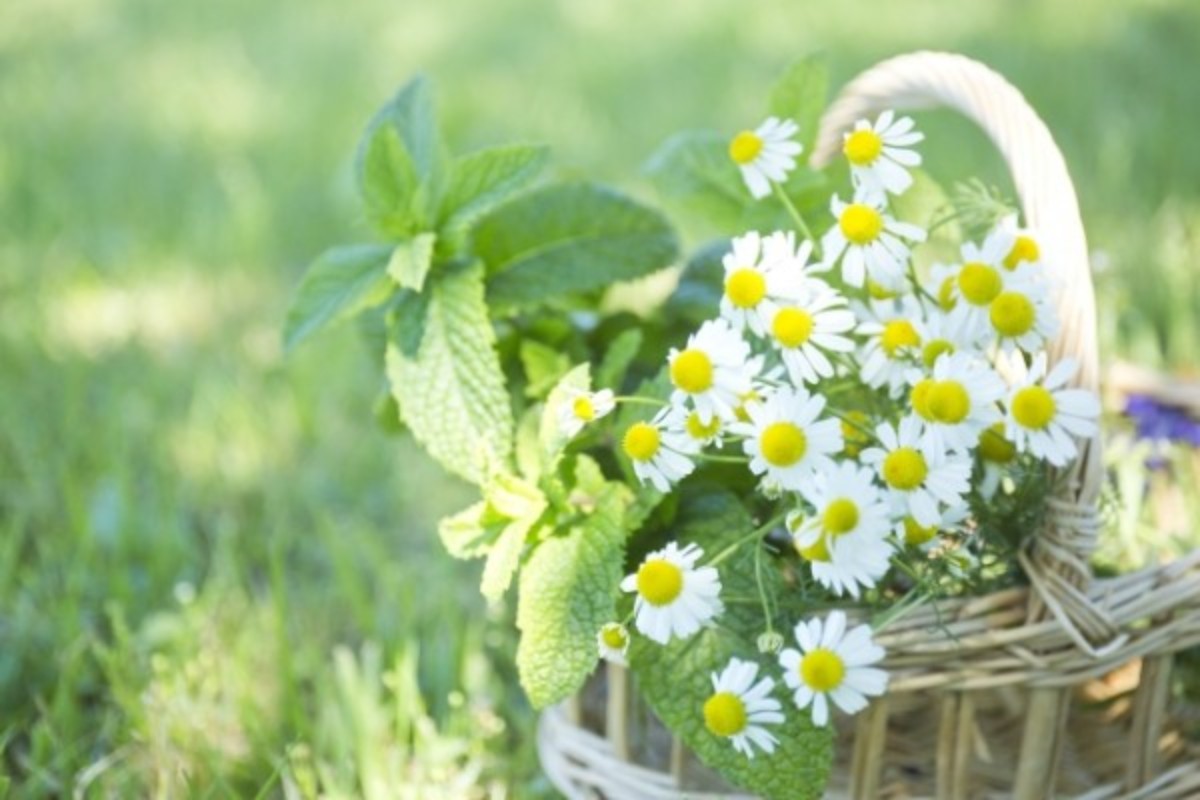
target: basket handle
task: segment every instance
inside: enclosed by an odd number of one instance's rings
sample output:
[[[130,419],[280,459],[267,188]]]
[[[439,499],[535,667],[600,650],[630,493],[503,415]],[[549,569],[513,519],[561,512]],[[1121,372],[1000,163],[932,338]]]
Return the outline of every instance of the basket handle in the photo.
[[[1012,175],[1026,223],[1036,231],[1044,268],[1049,271],[1061,327],[1048,349],[1051,363],[1070,356],[1080,364],[1073,385],[1098,391],[1099,375],[1094,296],[1087,246],[1076,195],[1062,155],[1046,126],[1017,89],[992,69],[965,56],[938,52],[916,52],[885,60],[851,80],[822,118],[811,162],[822,167],[840,153],[843,135],[857,120],[885,109],[906,110],[944,106],[958,111],[979,125],[1001,152]],[[1088,600],[1085,590],[1091,576],[1089,562],[1097,530],[1097,504],[1103,476],[1099,436],[1080,443],[1081,455],[1067,471],[1064,492],[1050,501],[1048,521],[1020,557],[1040,601],[1063,623],[1081,648],[1098,654],[1094,641],[1114,642],[1116,631],[1105,613]],[[1031,615],[1040,616],[1041,608],[1031,608]]]

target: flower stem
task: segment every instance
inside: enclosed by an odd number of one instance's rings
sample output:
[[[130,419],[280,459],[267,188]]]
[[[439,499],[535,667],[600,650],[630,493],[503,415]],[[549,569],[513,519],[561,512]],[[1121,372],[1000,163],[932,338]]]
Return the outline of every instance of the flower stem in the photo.
[[[773,613],[768,598],[762,577],[762,552],[763,548],[759,547],[755,549],[755,578],[764,617],[765,627],[766,632],[769,634],[774,632],[773,623]]]
[[[667,402],[659,399],[640,396],[632,395],[630,396],[618,396],[614,398],[614,402],[623,403],[649,405],[657,407],[667,406]]]
[[[725,455],[700,453],[695,456],[699,460],[720,463],[745,464],[749,464],[749,458],[743,456]]]
[[[802,234],[806,238],[813,244],[813,252],[818,261],[822,259],[822,250],[820,242],[816,238],[792,201],[787,195],[780,183],[772,181],[771,185],[774,192],[784,206]]]
[[[707,565],[715,567],[734,553],[743,545],[751,541],[762,538],[786,518],[786,511],[775,516],[766,523],[740,539],[732,543],[714,557]]]

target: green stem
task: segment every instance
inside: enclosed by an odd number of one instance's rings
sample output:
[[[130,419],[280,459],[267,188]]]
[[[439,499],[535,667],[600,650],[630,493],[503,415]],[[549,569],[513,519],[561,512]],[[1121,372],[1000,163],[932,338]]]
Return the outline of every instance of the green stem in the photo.
[[[822,257],[821,243],[815,237],[800,213],[779,183],[771,182],[772,188],[774,192],[789,213],[802,235],[813,243],[813,252],[818,262]]]
[[[668,405],[666,401],[654,398],[632,395],[634,396],[618,396],[614,398],[614,402],[623,403],[649,405],[660,407]]]
[[[874,431],[853,419],[849,414],[827,406],[827,410],[846,424],[850,426],[869,438],[872,442],[879,442],[878,438]]]
[[[755,549],[755,577],[765,622],[765,629],[768,634],[774,632],[773,623],[773,613],[770,606],[762,577],[762,554],[763,548],[759,547]]]
[[[749,463],[749,457],[726,455],[710,454],[700,453],[695,456],[699,460],[720,463],[745,464]]]
[[[744,537],[732,543],[713,558],[707,565],[715,567],[731,555],[744,544],[753,540],[760,539],[786,518],[786,512],[777,515],[763,525],[755,529]]]

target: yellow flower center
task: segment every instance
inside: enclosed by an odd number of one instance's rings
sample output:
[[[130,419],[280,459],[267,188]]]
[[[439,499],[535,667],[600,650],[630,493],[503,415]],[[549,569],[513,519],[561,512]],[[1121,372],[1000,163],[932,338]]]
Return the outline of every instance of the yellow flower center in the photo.
[[[630,426],[625,433],[622,444],[624,452],[632,459],[643,462],[651,460],[658,451],[660,444],[660,434],[657,428],[650,423],[639,422]]]
[[[678,354],[671,362],[670,373],[673,384],[678,388],[690,394],[698,394],[707,390],[713,385],[713,365],[707,354],[699,350],[693,349],[687,349]]]
[[[725,293],[733,305],[739,308],[746,309],[755,307],[765,297],[767,288],[764,276],[759,272],[750,268],[742,268],[730,273],[725,282]]]
[[[937,533],[937,526],[921,526],[912,516],[906,516],[903,521],[905,542],[910,545],[917,546],[925,543],[932,539]]]
[[[942,339],[935,339],[927,342],[922,349],[922,360],[927,368],[932,369],[940,355],[955,352],[955,347],[953,343],[948,340]]]
[[[1008,270],[1013,270],[1022,262],[1036,262],[1040,256],[1040,250],[1035,240],[1025,235],[1019,235],[1016,239],[1012,248],[1004,260],[1004,265]]]
[[[683,574],[680,568],[674,564],[662,559],[656,559],[644,563],[639,569],[637,575],[637,590],[640,596],[653,606],[664,606],[669,604],[679,596],[683,587]]]
[[[952,380],[937,381],[928,393],[927,408],[933,419],[944,424],[954,425],[963,421],[970,412],[971,406],[969,393],[960,382]]]
[[[859,245],[867,244],[875,240],[882,230],[883,226],[883,219],[879,212],[866,204],[854,203],[846,206],[841,215],[839,222],[842,233],[851,243]]]
[[[940,285],[937,294],[937,300],[939,307],[946,311],[952,310],[955,306],[957,302],[953,292],[955,280],[953,276],[944,279]]]
[[[809,339],[814,327],[813,317],[807,311],[797,308],[786,308],[779,311],[772,322],[772,332],[776,340],[786,348],[793,348],[801,346]]]
[[[738,421],[746,423],[752,421],[745,407],[751,403],[762,400],[758,393],[753,390],[739,396],[740,403],[734,410],[735,417]]]
[[[737,695],[731,692],[718,692],[710,697],[705,703],[703,709],[705,724],[709,731],[718,736],[727,737],[733,736],[741,732],[746,728],[748,716],[745,705]]]
[[[866,287],[868,294],[872,299],[881,300],[886,300],[893,299],[899,296],[900,292],[895,290],[890,289],[874,280],[868,279],[866,282]]]
[[[693,438],[699,440],[706,440],[716,435],[720,429],[720,419],[714,415],[709,424],[705,425],[697,412],[694,411],[689,414],[685,424],[686,432]]]
[[[912,323],[906,320],[893,320],[885,323],[881,336],[881,345],[888,357],[894,359],[902,348],[914,347],[920,344],[920,337]]]
[[[574,416],[585,422],[591,422],[595,417],[595,409],[592,400],[587,396],[579,396],[573,402],[572,409]]]
[[[764,142],[754,131],[744,130],[735,135],[729,145],[728,151],[731,159],[738,165],[748,164],[755,160],[762,150]]]
[[[829,562],[831,558],[827,547],[826,538],[823,534],[811,545],[807,547],[797,547],[797,550],[802,557],[811,562]]]
[[[882,151],[883,147],[882,138],[872,130],[856,130],[847,137],[843,147],[843,151],[849,161],[856,166],[866,166],[875,161]]]
[[[857,505],[848,498],[837,498],[828,504],[822,519],[824,530],[836,537],[852,531],[857,525],[859,521],[859,511]]]
[[[1013,415],[1017,422],[1027,429],[1043,429],[1053,420],[1056,410],[1056,403],[1051,393],[1041,386],[1030,386],[1018,391],[1015,395],[1012,402],[1012,409]]]
[[[778,467],[788,467],[798,462],[804,457],[807,447],[807,438],[803,430],[790,422],[776,422],[766,427],[761,436],[761,451],[764,458],[771,464]]]
[[[903,491],[909,491],[918,487],[923,483],[928,473],[928,469],[924,456],[918,451],[910,447],[900,447],[887,455],[883,464],[883,474],[885,482],[893,488]]]
[[[861,411],[852,410],[845,415],[849,418],[841,420],[841,428],[843,435],[844,445],[843,449],[846,454],[853,457],[858,455],[864,445],[870,441],[869,436],[860,428],[867,426],[870,420],[867,414]]]
[[[994,463],[1009,463],[1015,458],[1016,452],[1015,445],[1004,436],[1004,423],[999,422],[986,429],[981,433],[978,445],[978,452],[983,459]]]
[[[1003,287],[1003,283],[999,272],[989,265],[977,262],[969,262],[963,266],[958,276],[958,284],[963,297],[970,303],[977,306],[986,306],[999,295]]]
[[[621,625],[613,624],[608,624],[601,630],[601,639],[607,647],[618,650],[623,650],[628,641],[628,636],[626,631]]]
[[[927,421],[934,421],[934,418],[929,408],[928,403],[930,393],[936,383],[935,379],[929,378],[924,378],[914,385],[910,393],[910,403],[913,409],[919,416]]]
[[[844,678],[846,669],[842,658],[834,651],[824,648],[816,648],[805,655],[800,662],[799,669],[800,675],[803,681],[808,687],[817,692],[828,692],[840,686]]]
[[[1001,292],[990,305],[989,314],[992,325],[1003,336],[1015,337],[1023,335],[1032,329],[1035,321],[1035,309],[1033,303],[1023,294],[1016,292]]]

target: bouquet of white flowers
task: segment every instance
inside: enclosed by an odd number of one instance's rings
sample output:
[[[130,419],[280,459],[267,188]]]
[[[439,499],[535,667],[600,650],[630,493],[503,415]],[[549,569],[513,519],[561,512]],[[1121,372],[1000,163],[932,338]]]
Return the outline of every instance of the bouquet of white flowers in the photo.
[[[822,171],[804,164],[826,96],[822,64],[808,59],[792,68],[770,94],[766,121],[733,136],[694,131],[674,137],[648,162],[647,173],[690,226],[716,236],[664,280],[643,282],[633,311],[615,300],[612,285],[671,269],[678,261],[677,236],[663,215],[611,189],[579,182],[533,184],[547,158],[541,146],[501,146],[452,158],[438,135],[426,81],[407,85],[370,123],[355,164],[367,215],[385,243],[335,248],[319,258],[300,286],[286,327],[290,345],[332,320],[360,314],[386,368],[389,389],[382,408],[450,471],[480,487],[480,501],[441,522],[440,535],[454,557],[483,559],[482,592],[498,603],[516,581],[520,682],[536,708],[551,706],[578,692],[601,658],[628,666],[656,716],[729,781],[772,797],[819,797],[831,768],[833,715],[860,713],[890,682],[877,634],[928,602],[1020,585],[1019,552],[1041,524],[1054,476],[1096,432],[1099,404],[1093,392],[1072,388],[1073,360],[1048,361],[1046,347],[1060,327],[1038,239],[997,192],[967,183],[947,194],[921,170],[923,136],[912,119],[889,111],[859,121],[842,139],[842,160]]]

